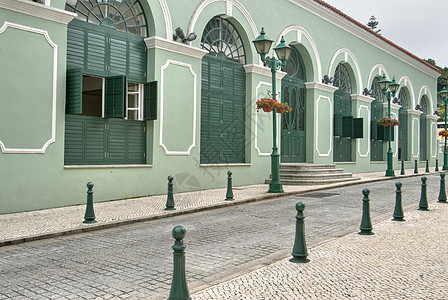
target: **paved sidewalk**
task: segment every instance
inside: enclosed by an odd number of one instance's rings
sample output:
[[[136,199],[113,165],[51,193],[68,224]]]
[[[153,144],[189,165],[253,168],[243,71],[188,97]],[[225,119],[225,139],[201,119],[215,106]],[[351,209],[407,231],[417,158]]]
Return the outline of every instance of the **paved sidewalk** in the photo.
[[[235,201],[225,201],[226,188],[174,194],[176,211],[165,211],[166,195],[139,198],[95,203],[94,208],[97,224],[83,224],[85,209],[85,205],[81,205],[27,212],[0,215],[0,246],[15,244],[40,239],[112,227],[120,225],[194,212],[213,208],[222,207],[266,199],[291,195],[335,187],[357,184],[374,181],[392,179],[384,176],[384,172],[354,174],[355,178],[360,176],[361,180],[326,185],[300,186],[284,186],[285,193],[279,194],[267,193],[268,185],[256,185],[237,187],[233,187]],[[425,168],[419,168],[419,174],[413,174],[413,169],[406,169],[406,177],[425,174]],[[403,177],[396,171],[397,178]]]
[[[414,206],[404,211],[406,222],[396,222],[388,220],[373,225],[374,235],[368,236],[354,233],[330,241],[308,250],[310,262],[297,264],[289,262],[289,257],[267,266],[198,292],[192,295],[192,299],[233,299],[237,300],[262,299],[386,299],[448,299],[448,283],[446,277],[448,270],[448,237],[446,233],[448,226],[448,204],[432,200],[429,211],[417,211]]]

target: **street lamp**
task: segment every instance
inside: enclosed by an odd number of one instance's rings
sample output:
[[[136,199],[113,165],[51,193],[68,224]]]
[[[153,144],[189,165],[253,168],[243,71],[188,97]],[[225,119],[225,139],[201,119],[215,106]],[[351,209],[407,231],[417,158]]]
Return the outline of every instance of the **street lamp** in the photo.
[[[383,93],[387,97],[388,105],[388,117],[391,118],[391,107],[390,109],[391,102],[391,98],[394,97],[400,85],[396,83],[394,77],[391,82],[387,80],[386,75],[385,77],[384,73],[382,79],[378,82]],[[391,144],[392,130],[392,126],[388,126],[388,131],[389,135],[388,142],[387,161],[387,165],[386,176],[395,176],[393,168],[392,154]]]
[[[447,108],[448,92],[446,89],[446,87],[445,86],[441,92],[439,93],[444,103],[445,116],[444,118],[445,124],[444,129],[447,130]],[[444,136],[444,143],[445,141],[444,148],[444,161],[442,170],[448,170],[448,164],[447,159],[448,161],[447,144],[447,136]]]
[[[276,101],[276,72],[284,66],[292,51],[290,47],[286,45],[283,35],[279,45],[274,49],[279,60],[277,60],[274,56],[270,57],[266,57],[266,55],[269,51],[273,41],[268,38],[265,34],[264,28],[262,28],[260,34],[253,42],[257,52],[260,56],[265,66],[271,67],[272,79],[272,98]],[[273,112],[273,147],[271,157],[271,180],[268,192],[275,193],[282,193],[283,192],[282,184],[279,179],[279,159],[280,155],[278,151],[276,139],[277,130],[276,127],[276,111],[274,108]]]

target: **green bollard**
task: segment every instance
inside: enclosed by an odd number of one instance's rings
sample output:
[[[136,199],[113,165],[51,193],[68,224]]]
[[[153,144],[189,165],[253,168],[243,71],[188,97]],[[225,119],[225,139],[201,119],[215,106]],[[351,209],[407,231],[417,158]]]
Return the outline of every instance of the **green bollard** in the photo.
[[[440,190],[438,198],[438,202],[443,203],[447,203],[447,199],[445,185],[445,173],[440,173],[440,178],[441,176],[440,183]]]
[[[418,174],[418,163],[416,159],[415,162],[414,174]]]
[[[191,299],[188,288],[186,279],[185,260],[185,250],[186,246],[183,242],[183,237],[184,239],[186,233],[186,229],[182,226],[176,226],[172,231],[172,237],[176,240],[172,248],[174,250],[173,255],[173,276],[171,288],[170,293],[168,300],[187,300]]]
[[[234,200],[234,198],[232,188],[232,176],[231,178],[232,172],[229,170],[227,173],[228,177],[227,178],[227,187],[226,198],[225,200],[229,201]]]
[[[426,180],[427,182],[427,177],[423,176],[421,179],[422,182],[421,187],[421,195],[420,199],[419,206],[418,210],[426,211],[430,210],[428,209],[427,192],[427,187]]]
[[[404,175],[405,175],[404,162],[404,160],[402,160],[401,163],[401,173],[399,174]]]
[[[364,196],[362,200],[363,202],[362,222],[361,222],[359,234],[364,235],[373,235],[372,229],[372,225],[370,215],[370,206],[369,201],[370,201],[369,197],[370,191],[368,188],[363,188],[362,192]]]
[[[175,205],[173,195],[173,182],[172,182],[174,178],[170,175],[169,177],[168,175],[168,192],[167,197],[166,206],[165,210],[175,210]]]
[[[426,160],[426,167],[425,172],[427,173],[431,172],[429,170],[429,162],[430,161]]]
[[[88,190],[87,193],[87,202],[84,220],[83,223],[87,223],[88,224],[92,223],[96,223],[94,210],[93,205],[93,193],[94,193],[92,189],[93,189],[94,185],[92,182],[88,182],[87,185]]]
[[[435,171],[438,172],[439,170],[438,163],[438,159],[436,159],[435,167]]]
[[[290,259],[291,262],[298,263],[306,263],[310,261],[307,257],[308,256],[305,238],[305,229],[303,212],[305,208],[305,204],[298,202],[295,207],[297,211],[296,220],[296,226],[295,239],[292,254],[293,258]]]
[[[397,182],[395,185],[397,189],[396,190],[396,198],[395,207],[393,215],[393,221],[405,221],[404,218],[403,210],[402,205],[402,192],[401,190],[402,184],[401,182]]]

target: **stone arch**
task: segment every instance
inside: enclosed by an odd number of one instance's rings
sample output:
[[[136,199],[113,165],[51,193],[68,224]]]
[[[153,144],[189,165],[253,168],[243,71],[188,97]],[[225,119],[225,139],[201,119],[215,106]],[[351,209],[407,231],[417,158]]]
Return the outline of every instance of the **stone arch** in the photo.
[[[432,95],[430,89],[425,85],[420,89],[418,99],[419,99],[419,103],[417,104],[422,104],[421,102],[424,97],[426,96],[427,106],[427,111],[423,113],[429,114],[433,114],[435,110],[434,108]]]
[[[354,94],[359,93],[357,94],[362,94],[362,77],[358,61],[354,55],[349,49],[345,48],[340,48],[342,49],[337,50],[333,56],[330,63],[328,71],[328,77],[332,77],[338,65],[341,61],[350,73],[351,77],[352,93]]]
[[[199,38],[192,42],[193,45],[200,47],[202,32],[206,25],[213,17],[218,16],[229,20],[237,29],[243,41],[246,51],[246,63],[261,62],[259,56],[256,52],[255,48],[251,45],[251,41],[255,39],[258,35],[259,30],[257,28],[253,19],[246,8],[237,0],[230,1],[222,0],[204,0],[200,2],[190,20],[187,32],[196,32]]]
[[[280,44],[281,37],[284,36],[287,43],[296,48],[300,54],[304,61],[307,74],[306,81],[319,82],[322,80],[322,66],[320,56],[316,44],[311,36],[302,26],[293,25],[285,28],[279,35],[276,40],[275,45]]]
[[[390,79],[390,77],[385,67],[381,64],[376,64],[376,65],[372,67],[371,71],[370,71],[367,83],[367,88],[370,89],[369,87],[371,86],[373,81],[375,77],[382,77],[384,74],[389,81]]]
[[[406,92],[409,100],[407,108],[410,109],[414,109],[416,105],[416,102],[414,88],[412,83],[410,79],[406,76],[403,76],[396,82],[400,84],[400,89],[397,94],[397,96],[403,87]]]

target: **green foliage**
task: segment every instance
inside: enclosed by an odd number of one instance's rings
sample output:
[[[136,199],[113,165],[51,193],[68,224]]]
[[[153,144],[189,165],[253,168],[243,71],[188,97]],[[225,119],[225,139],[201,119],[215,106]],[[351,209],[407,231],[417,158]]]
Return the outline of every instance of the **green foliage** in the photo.
[[[424,59],[426,62],[439,69],[442,73],[438,79],[437,84],[437,90],[438,92],[442,90],[445,86],[446,87],[448,88],[448,67],[445,67],[443,68],[437,65],[435,60],[434,60],[430,58],[428,59]]]
[[[382,30],[381,29],[375,30],[378,26],[379,22],[377,21],[375,16],[373,14],[370,18],[368,23],[367,24],[367,25],[369,28],[377,33],[378,33]]]

